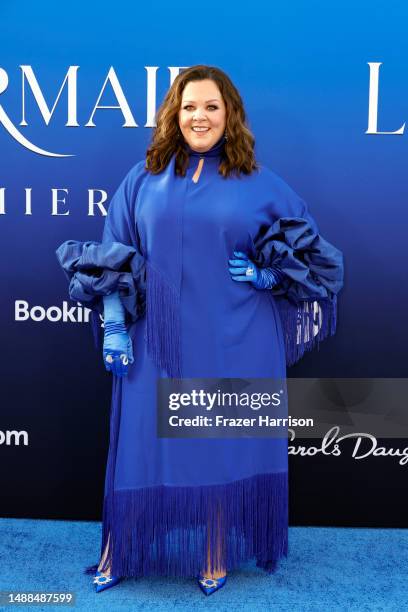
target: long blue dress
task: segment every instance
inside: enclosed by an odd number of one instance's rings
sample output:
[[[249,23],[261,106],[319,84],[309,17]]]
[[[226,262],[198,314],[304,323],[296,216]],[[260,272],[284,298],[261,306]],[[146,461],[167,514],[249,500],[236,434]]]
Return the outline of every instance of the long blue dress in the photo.
[[[224,178],[217,172],[225,140],[221,139],[211,150],[201,155],[188,148],[189,159],[186,177],[176,176],[174,155],[165,170],[156,176],[146,171],[144,159],[131,169],[111,200],[101,243],[68,241],[56,251],[60,261],[70,280],[70,297],[102,313],[102,296],[117,289],[125,306],[135,358],[125,379],[113,377],[110,440],[105,486],[101,556],[106,546],[112,575],[125,576],[159,575],[176,576],[195,576],[209,564],[232,570],[244,561],[255,557],[258,566],[272,572],[279,558],[288,554],[288,459],[286,438],[174,439],[156,437],[156,382],[159,377],[210,378],[231,377],[286,378],[286,367],[336,329],[336,296],[342,285],[342,254],[319,235],[316,225],[299,196],[277,175],[265,167],[250,174]],[[272,291],[255,289],[251,284],[232,281],[227,264],[234,250],[245,250],[258,265],[280,265],[286,279]],[[197,183],[192,179],[201,158],[203,165]],[[319,303],[317,315],[310,306]]]

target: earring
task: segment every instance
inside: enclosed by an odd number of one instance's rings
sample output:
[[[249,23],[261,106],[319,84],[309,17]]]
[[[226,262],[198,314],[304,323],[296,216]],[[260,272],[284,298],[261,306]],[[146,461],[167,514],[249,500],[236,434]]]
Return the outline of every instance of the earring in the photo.
[[[228,140],[228,137],[226,129],[224,133],[225,140]]]

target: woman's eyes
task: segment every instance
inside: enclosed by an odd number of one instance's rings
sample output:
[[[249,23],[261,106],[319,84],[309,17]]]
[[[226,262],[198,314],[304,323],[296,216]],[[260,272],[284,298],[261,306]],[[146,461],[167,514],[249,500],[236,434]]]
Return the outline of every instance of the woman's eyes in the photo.
[[[184,110],[188,110],[193,108],[193,106],[191,105],[186,105],[185,107],[184,105]],[[219,108],[215,105],[209,105],[208,108],[218,109],[216,108]]]

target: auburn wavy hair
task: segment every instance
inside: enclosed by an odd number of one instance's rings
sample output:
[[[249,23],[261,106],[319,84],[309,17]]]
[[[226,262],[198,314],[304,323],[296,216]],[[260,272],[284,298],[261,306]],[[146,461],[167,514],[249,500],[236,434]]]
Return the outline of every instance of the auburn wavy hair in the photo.
[[[151,142],[147,150],[145,168],[153,174],[158,174],[166,168],[175,153],[175,174],[185,177],[189,156],[185,146],[185,140],[179,127],[178,114],[181,107],[182,93],[188,82],[210,79],[216,83],[222,95],[226,108],[226,131],[227,137],[218,170],[219,174],[226,178],[232,174],[249,174],[258,167],[254,154],[255,138],[246,124],[246,117],[242,99],[238,91],[228,76],[220,68],[204,65],[195,65],[179,73],[166,95],[164,100],[156,114],[156,125],[154,129]]]

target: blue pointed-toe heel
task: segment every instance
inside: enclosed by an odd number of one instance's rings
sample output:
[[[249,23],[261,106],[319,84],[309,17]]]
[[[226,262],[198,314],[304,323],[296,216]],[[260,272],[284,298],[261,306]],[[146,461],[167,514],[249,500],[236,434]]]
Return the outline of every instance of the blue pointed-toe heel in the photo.
[[[210,595],[224,586],[226,582],[227,577],[226,575],[222,577],[218,578],[207,578],[200,573],[197,578],[198,584],[200,588],[205,595]]]
[[[95,585],[95,589],[97,593],[117,585],[123,578],[112,576],[104,576],[101,572],[97,571],[94,578],[93,582]]]

